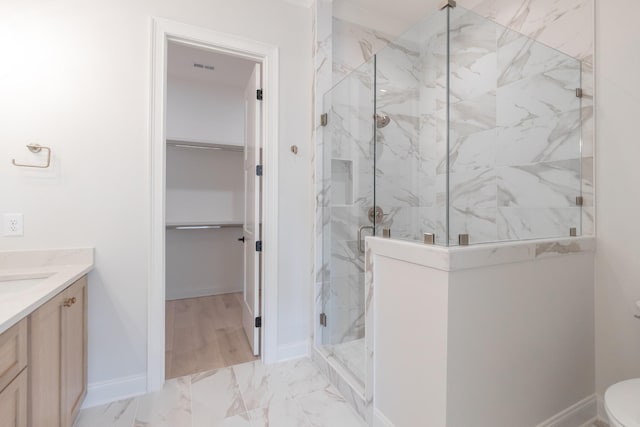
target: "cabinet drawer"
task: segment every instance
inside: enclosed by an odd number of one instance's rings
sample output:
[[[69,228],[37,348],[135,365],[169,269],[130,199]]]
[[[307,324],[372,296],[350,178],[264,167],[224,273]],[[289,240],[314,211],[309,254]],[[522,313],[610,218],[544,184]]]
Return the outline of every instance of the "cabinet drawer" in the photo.
[[[0,335],[0,391],[7,387],[12,380],[20,373],[27,363],[27,319],[22,319],[21,321]]]
[[[0,394],[0,427],[27,427],[27,369],[24,369]]]

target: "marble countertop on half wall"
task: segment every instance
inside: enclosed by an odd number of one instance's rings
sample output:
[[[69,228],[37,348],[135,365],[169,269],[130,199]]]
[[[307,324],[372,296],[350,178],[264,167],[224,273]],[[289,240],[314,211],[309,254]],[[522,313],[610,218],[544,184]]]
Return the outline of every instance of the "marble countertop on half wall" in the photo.
[[[422,244],[418,242],[372,237],[366,237],[367,247],[371,249],[377,254],[418,264],[445,271],[453,271],[526,261],[586,252],[595,252],[596,246],[596,238],[591,236],[574,237],[505,242],[446,247]]]
[[[56,249],[46,250],[0,251],[0,333],[4,332],[23,318],[30,314],[50,299],[90,271],[94,265],[94,248],[81,248],[79,249]]]

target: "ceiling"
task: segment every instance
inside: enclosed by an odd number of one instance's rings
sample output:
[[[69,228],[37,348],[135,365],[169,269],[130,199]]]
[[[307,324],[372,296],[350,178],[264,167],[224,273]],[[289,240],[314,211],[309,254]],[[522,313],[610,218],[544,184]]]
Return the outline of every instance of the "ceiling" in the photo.
[[[184,45],[172,42],[168,44],[168,74],[190,80],[214,84],[222,84],[229,86],[241,88],[245,87],[250,77],[256,63],[251,61],[224,54],[213,52],[207,49]],[[210,70],[203,68],[195,67],[194,64],[200,64],[204,66],[213,66],[214,70]]]

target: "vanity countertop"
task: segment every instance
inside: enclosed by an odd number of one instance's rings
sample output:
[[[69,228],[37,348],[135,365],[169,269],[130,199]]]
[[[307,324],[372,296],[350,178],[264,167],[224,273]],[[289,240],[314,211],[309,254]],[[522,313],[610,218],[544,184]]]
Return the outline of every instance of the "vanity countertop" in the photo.
[[[12,251],[0,252],[0,333],[5,331],[80,278],[92,270],[94,263],[94,252],[92,248],[76,249],[43,250],[31,251]]]

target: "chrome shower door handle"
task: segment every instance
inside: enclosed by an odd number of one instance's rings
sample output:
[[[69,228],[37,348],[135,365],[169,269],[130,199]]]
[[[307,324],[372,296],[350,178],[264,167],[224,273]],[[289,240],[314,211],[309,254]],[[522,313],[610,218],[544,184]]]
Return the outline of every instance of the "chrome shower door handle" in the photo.
[[[364,230],[367,229],[372,229],[370,230],[375,231],[375,226],[370,226],[364,225],[359,228],[358,233],[357,240],[358,238],[358,248],[360,253],[364,253],[365,249],[363,244],[364,242],[362,236]]]

